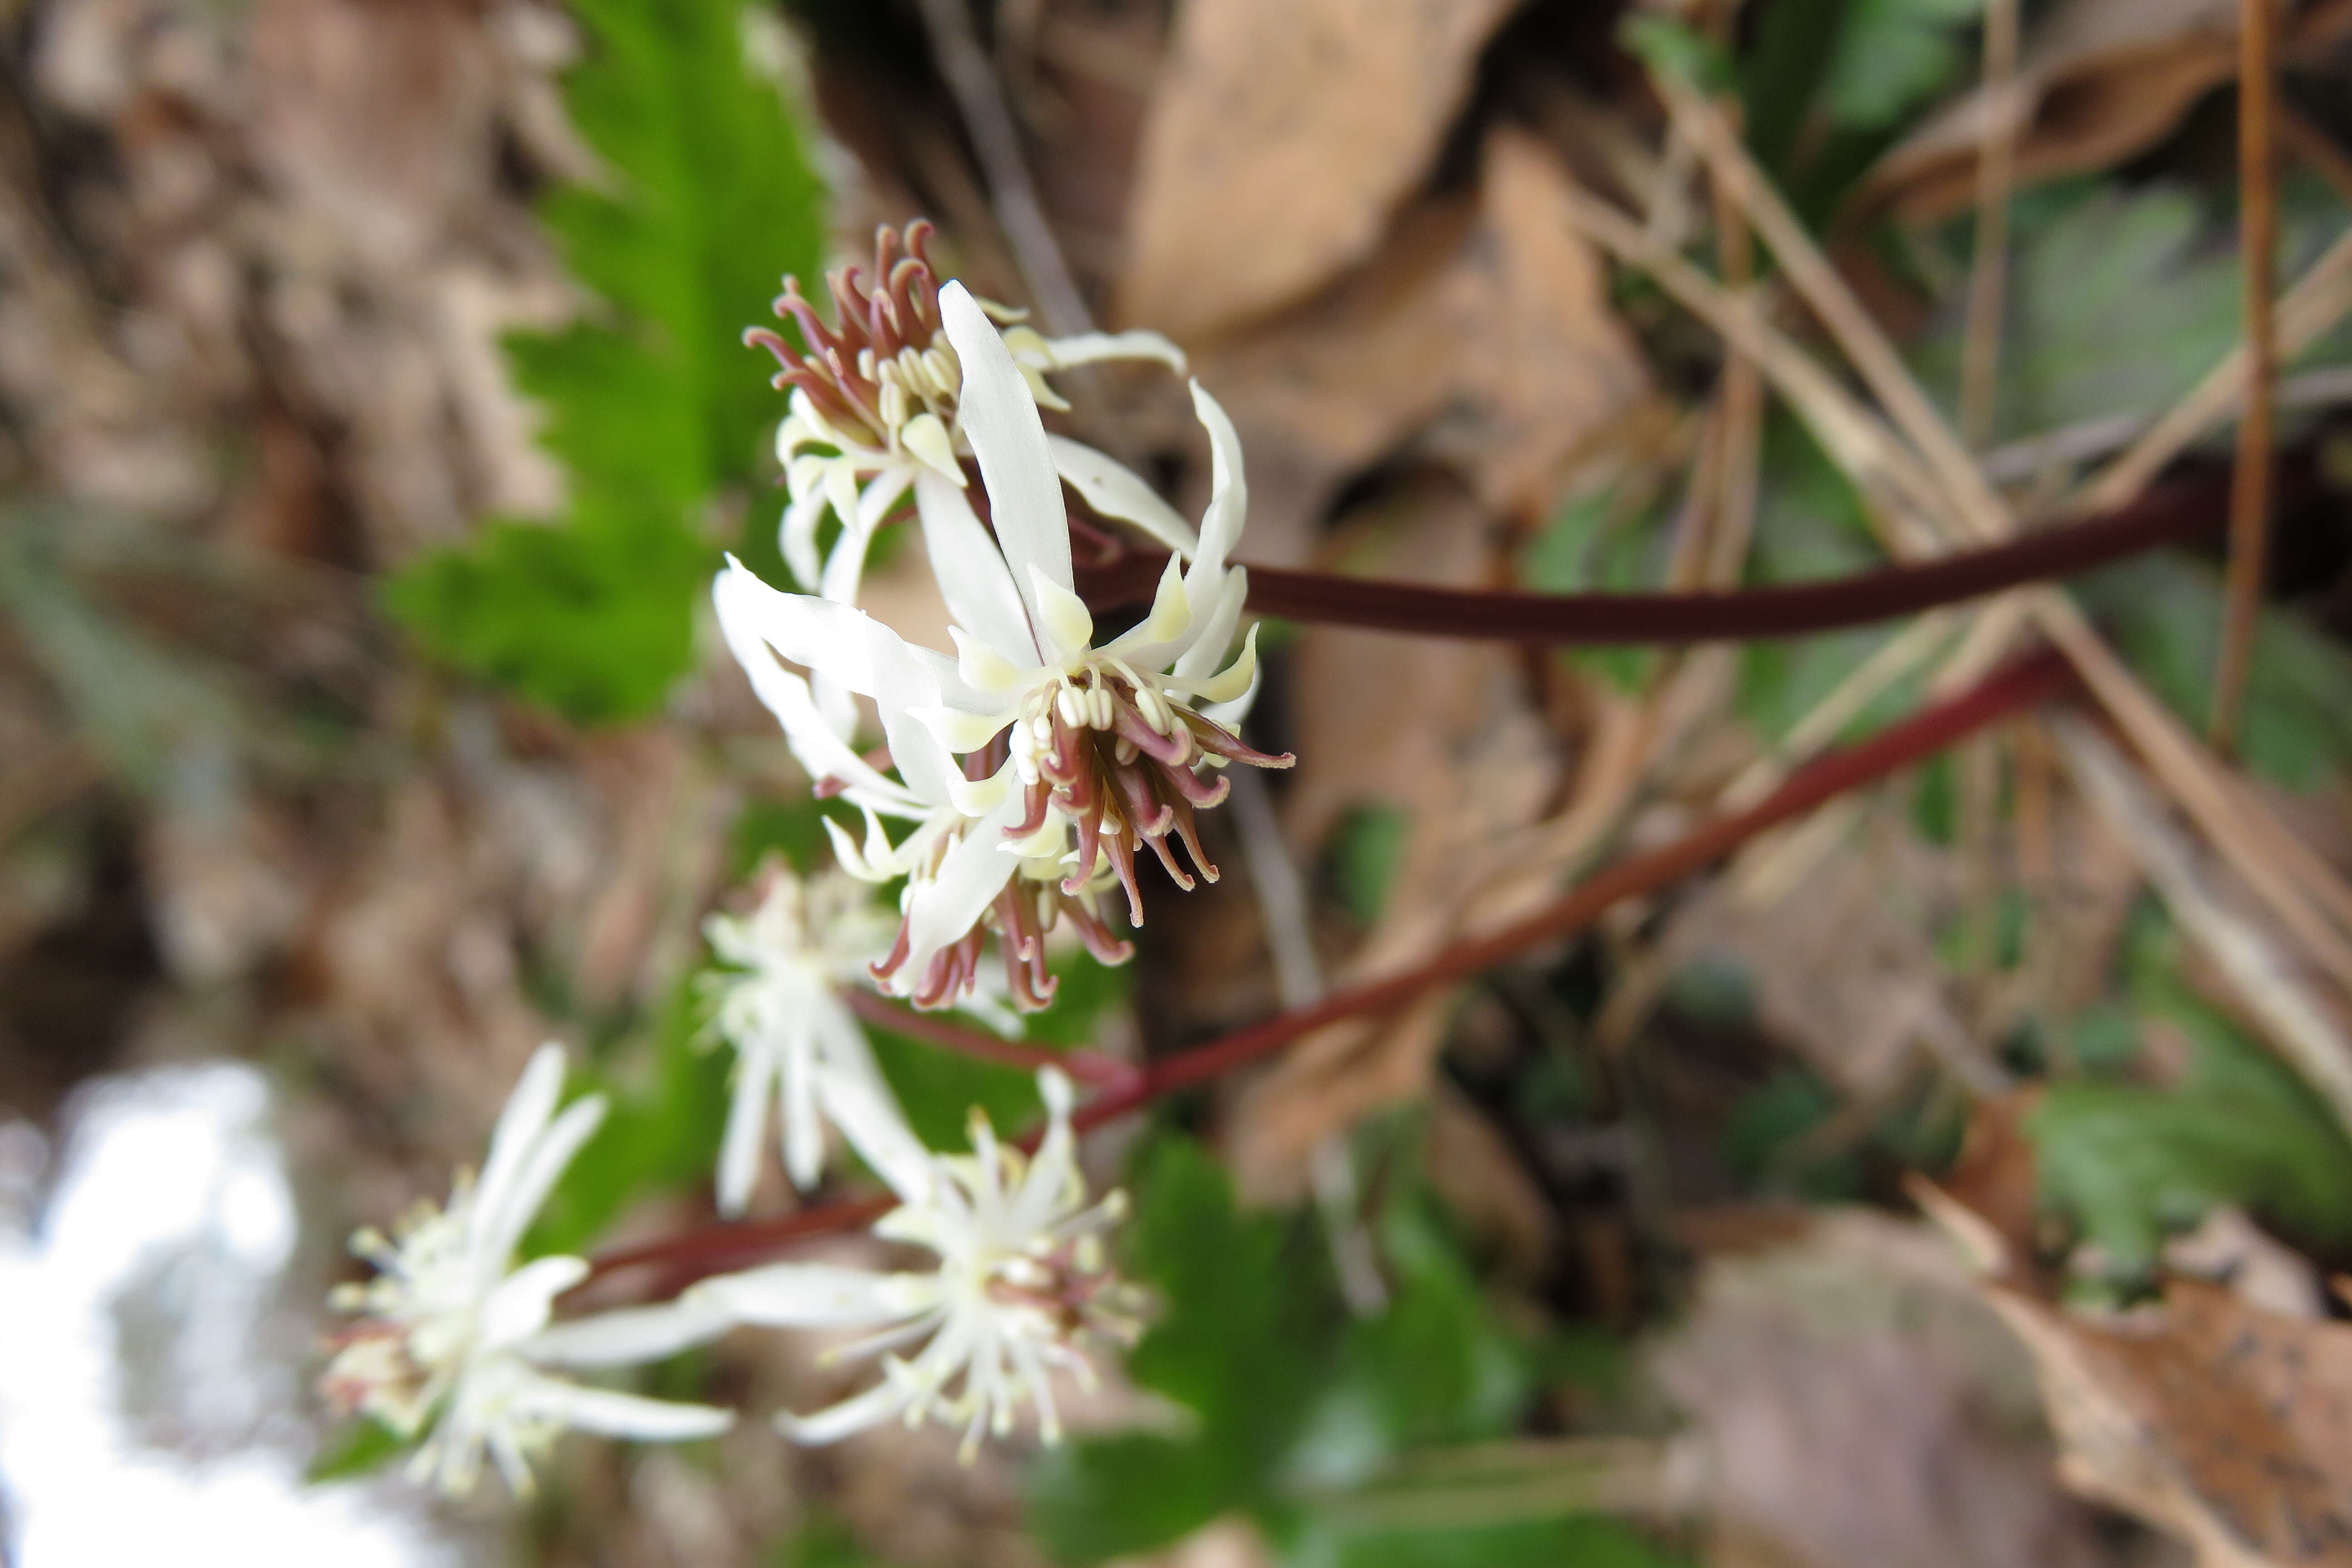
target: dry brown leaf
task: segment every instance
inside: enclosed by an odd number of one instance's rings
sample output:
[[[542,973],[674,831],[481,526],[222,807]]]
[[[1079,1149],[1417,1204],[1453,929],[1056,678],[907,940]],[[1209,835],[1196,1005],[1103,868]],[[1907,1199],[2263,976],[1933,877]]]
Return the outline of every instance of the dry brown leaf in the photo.
[[[2286,1564],[2352,1564],[2352,1327],[2264,1312],[2214,1284],[2183,1279],[2168,1289],[2162,1309],[2098,1320],[2065,1313],[2005,1284],[1987,1286],[1988,1297],[2035,1354],[2053,1425],[2065,1447],[2060,1471],[2074,1489],[2188,1538],[2206,1568],[2280,1568]]]
[[[2068,0],[2039,20],[2025,43],[2015,84],[2022,121],[2014,151],[2015,180],[2021,186],[2066,174],[2109,167],[2154,143],[2171,131],[2200,96],[2235,76],[2237,0]],[[2000,101],[1981,89],[1954,102],[1888,152],[1871,174],[1863,200],[1890,205],[1908,222],[1930,222],[1964,211],[1975,199],[1977,151],[2000,113]],[[2289,34],[2291,48],[2315,49],[2352,25],[2352,7],[2338,0],[2308,0]]]
[[[1120,300],[1123,317],[1190,340],[1295,301],[1373,251],[1392,211],[1423,174],[1468,90],[1476,53],[1513,4],[1497,0],[1190,0],[1181,8],[1144,135],[1129,222],[1129,264]]]
[[[1858,1209],[1818,1215],[1789,1244],[1706,1261],[1689,1318],[1653,1352],[1652,1367],[1693,1420],[1706,1463],[1708,1503],[1723,1546],[1742,1563],[1769,1562],[1816,1568],[2010,1568],[2028,1563],[2044,1568],[2105,1563],[2091,1512],[2067,1498],[2052,1479],[2048,1441],[2035,1428],[2031,1369],[1974,1293],[1968,1275],[1930,1229]]]
[[[1541,505],[1567,468],[1649,402],[1650,382],[1639,348],[1608,306],[1603,267],[1570,224],[1570,177],[1547,148],[1521,132],[1499,130],[1487,138],[1477,196],[1429,201],[1406,212],[1375,259],[1278,321],[1200,355],[1200,374],[1233,413],[1251,456],[1254,551],[1268,560],[1297,559],[1308,530],[1337,485],[1412,439],[1464,474],[1487,505],[1504,511]]]

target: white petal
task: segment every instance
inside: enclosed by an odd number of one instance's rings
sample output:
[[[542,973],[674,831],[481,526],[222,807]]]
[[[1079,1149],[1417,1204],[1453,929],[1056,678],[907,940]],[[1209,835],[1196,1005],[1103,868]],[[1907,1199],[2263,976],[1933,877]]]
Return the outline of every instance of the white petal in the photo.
[[[536,1377],[515,1398],[516,1408],[585,1431],[643,1441],[677,1441],[714,1436],[733,1425],[734,1412],[712,1406],[663,1401]]]
[[[1014,719],[1017,710],[1009,707],[995,714],[973,713],[943,705],[914,709],[908,715],[919,722],[948,751],[961,753],[978,751]],[[953,784],[948,785],[952,798]]]
[[[1047,440],[1057,472],[1101,515],[1132,523],[1179,554],[1190,556],[1199,549],[1196,531],[1143,479],[1103,453],[1076,441],[1049,433]]]
[[[491,1347],[507,1346],[532,1335],[548,1325],[554,1298],[583,1281],[590,1271],[586,1260],[573,1257],[551,1257],[533,1260],[499,1281],[484,1298],[480,1309],[478,1333],[483,1343]]]
[[[856,466],[854,459],[845,456],[828,462],[824,474],[825,497],[836,516],[845,526],[854,519],[857,508],[858,486]]]
[[[916,889],[908,907],[909,953],[905,973],[919,975],[941,948],[961,938],[985,912],[1018,867],[1013,856],[1003,852],[1007,845],[1003,830],[1019,822],[1025,814],[1024,797],[1011,792],[993,812],[973,823],[949,852],[931,881]]]
[[[1150,331],[1130,330],[1116,333],[1087,332],[1056,339],[1040,339],[1047,365],[1055,369],[1108,360],[1150,359],[1159,361],[1181,374],[1188,368],[1184,353],[1167,337]]]
[[[710,1303],[685,1299],[659,1305],[603,1312],[549,1326],[516,1345],[517,1353],[540,1365],[590,1368],[632,1365],[663,1359],[720,1336],[735,1326],[733,1318]]]
[[[1229,417],[1219,404],[1195,381],[1192,387],[1195,413],[1211,437],[1213,462],[1213,492],[1202,520],[1196,566],[1213,572],[1221,571],[1242,531],[1247,509],[1247,489],[1240,442]]]
[[[716,1176],[717,1208],[723,1216],[733,1217],[742,1215],[757,1181],[762,1134],[778,1066],[774,1053],[764,1048],[739,1049],[728,1116],[722,1135]]]
[[[821,581],[823,566],[817,545],[818,524],[827,509],[827,498],[821,484],[798,494],[784,510],[780,531],[780,549],[795,582],[804,589],[814,589]]]
[[[1241,654],[1223,671],[1209,678],[1170,681],[1171,688],[1188,690],[1206,701],[1219,703],[1234,700],[1249,689],[1254,680],[1256,665],[1255,647],[1259,626],[1254,624],[1245,638]]]
[[[934,414],[925,412],[908,421],[901,429],[900,439],[907,450],[929,468],[961,487],[968,483],[963,471],[954,454],[952,441],[945,424]]]
[[[1192,625],[1193,614],[1190,595],[1183,579],[1180,557],[1171,554],[1158,586],[1149,616],[1141,622],[1106,646],[1105,654],[1131,660],[1139,666],[1155,668],[1164,663],[1170,652],[1180,646]]]
[[[978,691],[990,694],[1009,693],[1026,685],[1024,671],[992,647],[984,638],[952,625],[949,631],[959,650],[958,669],[960,679]]]
[[[897,1276],[832,1265],[785,1263],[703,1280],[685,1293],[696,1311],[723,1314],[730,1321],[763,1327],[803,1329],[869,1328],[898,1321],[908,1313],[907,1293]]]
[[[582,1147],[599,1128],[607,1108],[603,1096],[590,1095],[566,1108],[532,1147],[503,1206],[478,1213],[479,1257],[497,1259],[502,1266],[543,1204],[547,1196]]]
[[[943,287],[940,299],[944,327],[963,369],[957,421],[980,464],[990,500],[996,536],[1017,584],[1026,586],[1031,566],[1066,590],[1073,585],[1066,512],[1034,397],[995,328],[960,282]]]
[[[563,1047],[551,1040],[536,1050],[501,1111],[491,1138],[488,1155],[472,1196],[478,1231],[484,1216],[506,1206],[517,1180],[532,1150],[554,1113],[566,1073]],[[493,1261],[502,1267],[503,1257]]]
[[[791,1440],[812,1447],[829,1444],[854,1434],[883,1424],[902,1410],[906,1399],[900,1391],[887,1381],[806,1418],[781,1411],[774,1419],[777,1431]]]
[[[1223,574],[1215,604],[1207,616],[1200,618],[1191,630],[1184,651],[1178,656],[1172,669],[1176,677],[1190,679],[1212,674],[1225,658],[1246,598],[1247,570],[1237,567]]]
[[[803,1034],[784,1058],[780,1112],[781,1152],[788,1175],[795,1187],[803,1191],[814,1186],[821,1174],[824,1152],[823,1131],[817,1115],[814,1040],[808,1037],[805,1019],[794,1022]]]
[[[932,1190],[933,1170],[930,1153],[907,1125],[902,1111],[879,1076],[827,1072],[819,1079],[819,1091],[826,1114],[868,1166],[907,1204],[925,1202]]]
[[[1042,661],[1028,613],[1002,554],[978,519],[962,490],[926,469],[916,477],[916,495],[927,556],[953,621],[1016,665],[1033,665]]]
[[[1038,612],[1038,623],[1045,631],[1057,658],[1064,658],[1089,648],[1092,643],[1093,626],[1091,616],[1084,603],[1072,590],[1049,579],[1041,570],[1031,568],[1031,598]]]

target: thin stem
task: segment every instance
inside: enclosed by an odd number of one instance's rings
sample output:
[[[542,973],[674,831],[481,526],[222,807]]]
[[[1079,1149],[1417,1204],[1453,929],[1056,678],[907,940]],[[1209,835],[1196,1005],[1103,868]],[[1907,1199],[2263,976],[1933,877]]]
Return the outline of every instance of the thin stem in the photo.
[[[2019,0],[1988,0],[1984,25],[1982,88],[1993,112],[1978,164],[1976,235],[1966,320],[1959,408],[1962,440],[1973,450],[1982,450],[1990,441],[2004,310],[2010,204],[2021,100],[2014,90],[2019,37]]]
[[[2275,83],[2275,18],[2271,0],[2241,0],[2239,124],[2243,331],[2246,347],[2244,405],[2238,426],[2231,498],[2222,643],[2215,674],[2209,737],[2220,751],[2234,750],[2268,557],[2273,505],[2273,398],[2276,367],[2273,300],[2277,221],[2275,205],[2273,100]]]
[[[1029,1070],[1055,1066],[1080,1081],[1105,1083],[1123,1080],[1135,1071],[1130,1066],[1102,1054],[1084,1049],[1067,1051],[1026,1045],[959,1025],[939,1016],[912,1011],[861,988],[845,992],[849,1007],[867,1024],[974,1059]]]
[[[1703,593],[1555,595],[1452,589],[1250,565],[1249,608],[1300,621],[1475,639],[1579,645],[1657,645],[1796,636],[1880,622],[2091,569],[2156,546],[2189,538],[2216,522],[2222,502],[2218,484],[2193,478],[2165,485],[2108,513],[2029,534],[2004,544],[1830,581]],[[1165,555],[1139,550],[1104,567],[1080,570],[1080,590],[1097,609],[1148,601]]]

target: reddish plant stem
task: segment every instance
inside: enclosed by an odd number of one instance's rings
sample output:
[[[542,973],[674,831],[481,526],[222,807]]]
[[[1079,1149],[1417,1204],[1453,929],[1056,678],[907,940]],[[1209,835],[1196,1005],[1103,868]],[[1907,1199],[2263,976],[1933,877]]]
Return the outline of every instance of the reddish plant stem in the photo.
[[[1724,592],[1548,595],[1524,592],[1448,589],[1251,564],[1247,604],[1253,611],[1298,621],[1472,639],[1580,645],[1669,644],[1796,636],[1881,622],[2032,583],[2071,575],[2215,528],[2225,514],[2226,488],[2208,477],[2169,481],[2112,512],[2036,531],[2006,544],[1834,580]],[[1097,610],[1149,601],[1167,559],[1163,552],[1137,551],[1078,571],[1079,592]]]
[[[1927,758],[1969,732],[2056,693],[2073,679],[2064,659],[2047,649],[2011,665],[1965,693],[1925,710],[1853,747],[1819,757],[1748,810],[1712,820],[1670,846],[1613,863],[1538,913],[1494,933],[1450,947],[1422,965],[1380,981],[1337,993],[1314,1006],[1283,1013],[1133,1073],[1078,1108],[1073,1124],[1083,1131],[1271,1054],[1313,1031],[1351,1016],[1387,1011],[1432,987],[1460,980],[1528,950],[1575,933],[1622,899],[1654,890],[1700,869],[1769,828],[1801,816],[1837,795]],[[673,1288],[761,1258],[797,1240],[866,1224],[894,1205],[887,1195],[827,1205],[775,1221],[720,1224],[597,1257],[591,1279],[630,1267],[662,1264]]]
[[[1062,1050],[1012,1041],[933,1016],[904,1008],[869,991],[849,990],[845,994],[850,1007],[867,1024],[963,1056],[998,1065],[1033,1070],[1046,1066],[1057,1067],[1080,1082],[1123,1082],[1134,1076],[1135,1068],[1103,1054],[1082,1049]]]

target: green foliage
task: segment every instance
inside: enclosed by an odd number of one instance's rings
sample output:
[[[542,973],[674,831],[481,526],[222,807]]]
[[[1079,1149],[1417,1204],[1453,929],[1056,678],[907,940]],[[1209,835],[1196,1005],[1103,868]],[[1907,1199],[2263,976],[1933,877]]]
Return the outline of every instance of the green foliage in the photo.
[[[303,1473],[306,1484],[317,1485],[358,1479],[379,1471],[405,1450],[408,1443],[392,1429],[370,1416],[354,1416],[327,1435]]]
[[[1340,902],[1359,925],[1368,928],[1377,922],[1385,906],[1411,833],[1412,813],[1391,805],[1366,805],[1347,812],[1335,829],[1328,854],[1330,882]]]
[[[1968,30],[1981,16],[1984,0],[1848,0],[1821,86],[1820,106],[1831,122],[1843,128],[1877,132],[1897,127],[1915,110],[1963,78],[1971,55],[1963,46]]]
[[[1710,94],[1730,90],[1734,78],[1733,66],[1720,47],[1677,19],[1657,12],[1639,11],[1629,13],[1619,27],[1619,43],[1654,73]]]
[[[2241,757],[2252,773],[2291,788],[2315,786],[2352,758],[2352,652],[2318,631],[2296,612],[2268,606],[2258,619],[2241,731]],[[2211,569],[2176,556],[2151,555],[2115,566],[2083,584],[2081,592],[2134,667],[2175,712],[2194,725],[2209,713],[2222,619],[2221,583]]]
[[[1030,1523],[1047,1551],[1064,1563],[1090,1563],[1154,1549],[1224,1513],[1247,1512],[1293,1564],[1663,1563],[1633,1533],[1581,1520],[1408,1525],[1383,1506],[1403,1484],[1396,1467],[1414,1454],[1504,1436],[1516,1429],[1541,1361],[1555,1359],[1580,1381],[1605,1381],[1607,1354],[1581,1340],[1548,1357],[1499,1325],[1407,1158],[1383,1174],[1391,1197],[1373,1224],[1392,1299],[1382,1314],[1348,1316],[1332,1279],[1328,1244],[1307,1216],[1238,1213],[1222,1167],[1189,1140],[1164,1134],[1150,1147],[1139,1174],[1130,1268],[1158,1293],[1164,1313],[1129,1360],[1130,1376],[1185,1412],[1181,1428],[1088,1440],[1045,1457],[1034,1477]]]
[[[1564,594],[1597,591],[1633,591],[1655,587],[1663,571],[1665,512],[1653,499],[1628,500],[1612,489],[1569,500],[1528,543],[1519,569],[1522,586],[1537,592]],[[1644,686],[1657,659],[1654,650],[1623,647],[1573,649],[1559,656],[1630,692]]]
[[[821,258],[820,187],[775,85],[747,69],[742,39],[748,13],[730,0],[580,0],[591,53],[565,79],[572,119],[610,173],[606,182],[558,188],[541,203],[541,218],[597,309],[562,332],[509,340],[517,381],[545,410],[544,443],[567,468],[571,506],[561,524],[494,520],[468,545],[420,557],[386,585],[392,609],[439,656],[581,721],[618,721],[651,712],[692,661],[694,605],[716,557],[701,517],[716,493],[753,479],[776,399],[739,338],[743,326],[764,318],[781,271],[814,272]]]
[[[1724,1155],[1736,1178],[1746,1187],[1788,1193],[1813,1201],[1848,1200],[1858,1194],[1862,1175],[1851,1152],[1843,1148],[1817,1150],[1811,1146],[1812,1135],[1834,1115],[1840,1101],[1832,1088],[1808,1068],[1790,1065],[1743,1097],[1733,1109],[1724,1133]]]
[[[2043,1198],[2104,1253],[2116,1277],[2128,1281],[2147,1276],[2166,1234],[2195,1225],[2216,1204],[2242,1205],[2294,1240],[2335,1250],[2352,1246],[2352,1145],[2328,1109],[2294,1073],[2172,978],[2168,942],[2160,935],[2140,941],[2130,991],[2140,1028],[2164,1026],[2186,1046],[2187,1059],[2178,1081],[2167,1086],[2084,1079],[2053,1084],[2026,1124],[2038,1154]],[[2112,1035],[2114,1019],[2095,1026]]]

